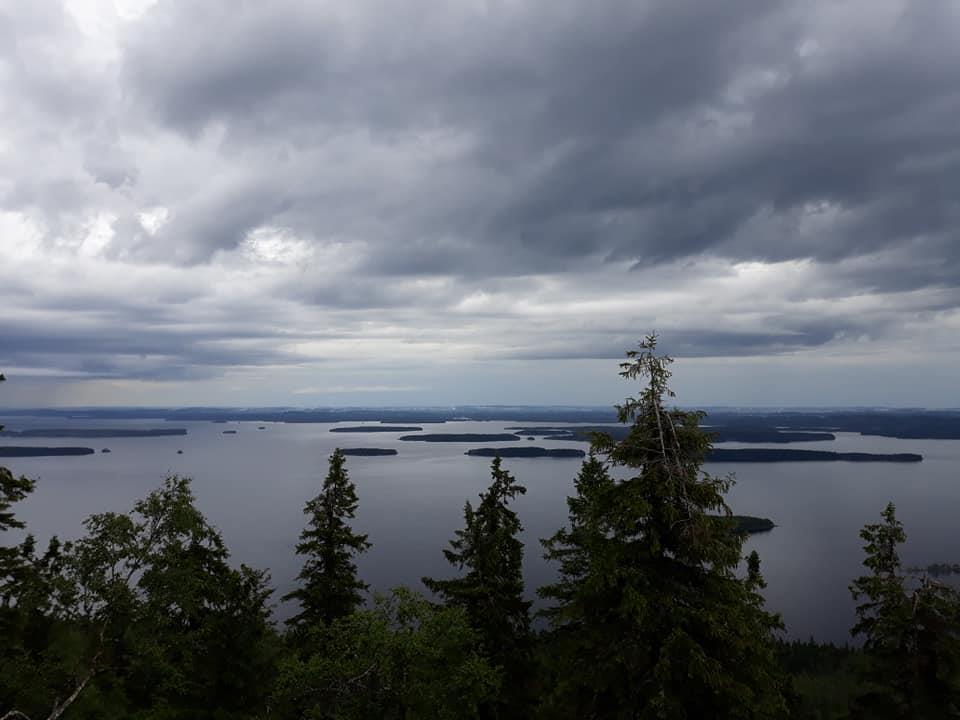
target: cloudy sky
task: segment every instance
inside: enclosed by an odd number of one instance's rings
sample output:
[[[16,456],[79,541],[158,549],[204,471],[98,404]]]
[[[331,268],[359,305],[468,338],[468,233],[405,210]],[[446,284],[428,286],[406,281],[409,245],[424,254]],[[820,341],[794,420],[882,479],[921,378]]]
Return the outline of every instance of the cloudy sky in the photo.
[[[680,402],[715,405],[960,405],[960,4],[949,0],[623,0],[0,0],[0,367],[8,376],[0,402],[9,405],[147,404],[328,405],[493,403],[610,404],[629,390],[616,376],[616,359],[654,328],[674,355]]]

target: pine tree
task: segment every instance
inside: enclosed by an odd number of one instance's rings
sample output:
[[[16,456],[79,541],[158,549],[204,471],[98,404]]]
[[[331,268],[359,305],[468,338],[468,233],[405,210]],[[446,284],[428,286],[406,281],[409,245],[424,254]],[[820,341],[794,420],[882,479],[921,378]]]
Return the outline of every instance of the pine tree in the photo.
[[[461,577],[442,580],[423,577],[423,583],[449,605],[464,608],[471,624],[478,632],[488,656],[499,666],[505,669],[504,689],[498,714],[526,717],[523,708],[530,644],[530,602],[523,599],[524,585],[522,570],[523,544],[518,536],[523,529],[516,512],[509,507],[510,502],[526,491],[501,464],[501,459],[497,456],[491,463],[491,484],[481,495],[476,510],[468,500],[464,509],[464,528],[456,531],[456,536],[444,552],[446,559],[459,570],[467,570]]]
[[[551,619],[550,653],[554,671],[553,691],[545,702],[544,714],[549,717],[645,718],[777,718],[785,716],[784,681],[774,655],[773,634],[780,620],[763,609],[758,557],[750,556],[746,578],[738,578],[735,572],[741,561],[743,538],[713,516],[731,513],[723,498],[733,481],[731,477],[715,478],[700,470],[711,444],[708,435],[698,426],[703,414],[667,408],[670,357],[655,355],[657,337],[651,334],[620,368],[627,379],[647,378],[646,388],[638,398],[629,397],[618,409],[620,421],[631,425],[628,436],[620,442],[602,434],[594,437],[591,455],[585,462],[576,483],[577,495],[569,500],[570,526],[544,542],[547,558],[560,562],[559,582],[541,589],[540,594],[554,603],[545,613]],[[611,468],[633,474],[625,480],[614,480]]]
[[[285,596],[284,600],[296,600],[300,605],[300,612],[286,622],[297,632],[302,632],[318,624],[327,624],[354,611],[362,602],[362,594],[368,586],[358,578],[354,557],[371,547],[366,535],[355,533],[348,522],[355,517],[358,501],[354,484],[349,479],[342,450],[336,449],[329,459],[329,469],[320,493],[305,505],[304,512],[309,518],[307,526],[302,532],[295,552],[307,558],[299,575],[300,587]]]
[[[865,678],[872,686],[871,690],[857,699],[852,709],[854,718],[879,718],[960,717],[960,593],[925,576],[910,589],[907,577],[902,574],[898,548],[907,538],[902,525],[896,518],[895,507],[891,502],[882,513],[883,522],[865,526],[860,534],[865,543],[865,565],[871,572],[854,580],[850,592],[860,603],[857,607],[858,622],[851,631],[854,636],[864,636],[864,648],[869,662]]]

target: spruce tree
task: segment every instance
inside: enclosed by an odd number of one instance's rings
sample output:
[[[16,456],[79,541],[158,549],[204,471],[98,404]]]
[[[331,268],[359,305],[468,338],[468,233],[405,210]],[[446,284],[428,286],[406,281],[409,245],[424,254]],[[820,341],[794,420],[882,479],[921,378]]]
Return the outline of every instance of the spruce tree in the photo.
[[[16,477],[8,468],[0,466],[0,602],[5,606],[9,605],[14,591],[15,576],[24,568],[22,548],[18,546],[6,546],[4,534],[11,530],[24,529],[24,523],[16,519],[12,508],[14,504],[26,498],[35,486],[35,481],[26,477]],[[6,377],[0,372],[0,382],[5,382]],[[0,425],[1,432],[4,425]]]
[[[25,477],[16,477],[7,467],[0,467],[0,533],[25,528],[23,522],[17,519],[13,511],[13,505],[22,500],[33,490],[35,484],[33,480]],[[0,602],[5,602],[9,599],[7,594],[11,590],[7,586],[13,576],[23,565],[20,547],[3,545],[3,537],[0,535]]]
[[[871,572],[854,580],[850,591],[859,604],[856,609],[858,621],[851,632],[855,636],[862,636],[868,661],[865,679],[872,688],[853,703],[852,716],[856,718],[879,718],[960,717],[960,593],[925,576],[913,583],[902,573],[898,547],[907,539],[902,525],[896,518],[895,507],[891,502],[882,513],[883,523],[867,524],[860,533],[866,555],[864,564]]]
[[[501,459],[497,456],[491,463],[491,484],[480,496],[480,501],[475,509],[468,500],[464,509],[464,528],[456,531],[456,536],[444,552],[446,559],[461,571],[466,571],[462,576],[450,579],[423,578],[424,584],[447,604],[464,609],[471,624],[478,632],[488,657],[505,670],[501,707],[495,711],[497,715],[524,717],[524,690],[527,679],[527,657],[530,647],[530,602],[523,599],[524,587],[522,570],[523,544],[518,536],[523,528],[516,513],[509,505],[517,496],[526,492],[526,488],[518,484],[512,474],[502,468]]]
[[[320,493],[304,505],[304,514],[308,516],[308,524],[301,534],[296,553],[307,557],[298,578],[301,586],[285,596],[283,600],[297,600],[301,610],[286,622],[298,633],[318,624],[327,624],[354,611],[362,602],[362,594],[368,586],[358,578],[354,557],[371,547],[366,535],[355,533],[348,522],[354,518],[358,503],[355,486],[349,479],[345,464],[345,456],[339,448],[329,457],[329,469]]]
[[[731,513],[723,498],[734,480],[714,477],[701,470],[711,442],[699,425],[703,413],[667,408],[670,357],[656,355],[657,337],[651,334],[620,368],[626,379],[647,378],[643,392],[617,407],[620,421],[632,425],[621,442],[602,434],[594,436],[592,451],[576,482],[576,496],[569,500],[570,526],[544,542],[547,558],[560,562],[559,582],[541,589],[540,594],[554,603],[545,613],[551,619],[550,652],[554,676],[543,710],[547,717],[643,718],[782,718],[785,714],[784,681],[774,655],[773,634],[780,620],[763,609],[758,557],[752,555],[744,579],[735,574],[741,562],[743,538],[713,516]]]

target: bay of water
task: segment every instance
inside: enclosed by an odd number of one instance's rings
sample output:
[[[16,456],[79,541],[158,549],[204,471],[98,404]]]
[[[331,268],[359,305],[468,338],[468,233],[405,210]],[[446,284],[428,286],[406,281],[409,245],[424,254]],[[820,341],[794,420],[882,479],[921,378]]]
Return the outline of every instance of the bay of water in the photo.
[[[419,588],[422,575],[445,576],[452,572],[441,551],[461,523],[464,501],[473,500],[489,483],[489,459],[464,456],[465,450],[482,444],[400,442],[399,433],[345,434],[328,432],[333,424],[223,423],[175,423],[189,431],[185,437],[74,439],[4,438],[4,444],[83,445],[99,451],[91,456],[2,459],[14,472],[38,479],[37,489],[16,511],[42,543],[53,533],[64,539],[81,536],[83,519],[96,511],[127,511],[171,473],[191,477],[199,507],[222,533],[235,561],[270,570],[278,596],[290,590],[301,563],[293,550],[304,523],[303,504],[317,493],[327,469],[327,458],[336,446],[397,448],[398,457],[348,457],[347,465],[361,502],[354,527],[368,534],[374,547],[359,559],[360,573],[373,589],[384,590],[401,583]],[[791,444],[793,448],[892,453],[915,452],[925,456],[921,464],[835,462],[707,465],[704,469],[717,475],[735,471],[737,483],[727,498],[734,513],[768,517],[778,524],[773,531],[751,537],[745,550],[756,549],[762,558],[768,608],[782,614],[790,637],[848,642],[854,611],[847,585],[863,571],[860,527],[877,519],[888,501],[895,502],[909,539],[901,554],[905,566],[960,561],[960,440],[901,440],[842,433],[835,442]],[[581,461],[550,459],[505,459],[504,464],[528,490],[515,504],[524,526],[526,583],[531,590],[553,578],[553,568],[541,558],[540,538],[548,536],[567,521],[566,501]],[[162,421],[109,421],[17,418],[0,419],[10,430],[31,427],[166,427]],[[426,432],[501,432],[514,422],[452,422],[424,426]],[[536,446],[585,448],[585,444],[536,440]],[[280,605],[276,612],[281,618],[290,611]]]

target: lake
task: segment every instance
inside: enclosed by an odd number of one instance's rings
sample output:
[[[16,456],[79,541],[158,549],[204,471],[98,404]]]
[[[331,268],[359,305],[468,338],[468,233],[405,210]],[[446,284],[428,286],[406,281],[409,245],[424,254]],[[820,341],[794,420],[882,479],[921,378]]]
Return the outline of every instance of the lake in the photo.
[[[171,473],[192,477],[199,507],[222,532],[235,561],[270,570],[278,595],[289,591],[301,564],[293,550],[304,522],[303,503],[318,492],[334,447],[396,447],[398,457],[349,457],[346,463],[361,500],[355,527],[368,534],[374,547],[358,561],[361,575],[376,590],[404,583],[418,588],[421,575],[450,575],[441,551],[462,521],[462,508],[489,483],[489,459],[464,456],[465,450],[482,444],[400,442],[398,433],[330,434],[331,424],[234,423],[39,419],[0,418],[10,430],[31,427],[185,427],[189,435],[178,437],[79,439],[3,438],[3,444],[94,446],[98,453],[82,457],[13,458],[1,461],[15,472],[37,478],[37,491],[18,507],[17,514],[43,543],[54,532],[65,538],[80,536],[84,517],[105,510],[126,511]],[[921,464],[831,462],[705,465],[715,475],[734,471],[738,482],[727,498],[735,513],[769,517],[779,525],[771,532],[749,538],[746,550],[756,549],[761,556],[769,608],[782,614],[790,637],[848,642],[854,611],[847,585],[863,570],[859,528],[878,519],[888,500],[895,502],[909,539],[901,554],[905,566],[960,561],[960,440],[903,440],[839,433],[835,442],[790,444],[794,448],[886,453],[915,452],[925,456]],[[553,568],[542,559],[539,538],[550,535],[567,520],[566,501],[581,461],[566,459],[508,459],[503,463],[529,491],[515,503],[524,526],[526,582],[531,591],[552,578]],[[454,422],[424,426],[424,432],[497,433],[514,422]],[[584,444],[537,439],[536,446],[585,448]],[[764,447],[727,442],[722,447]]]

